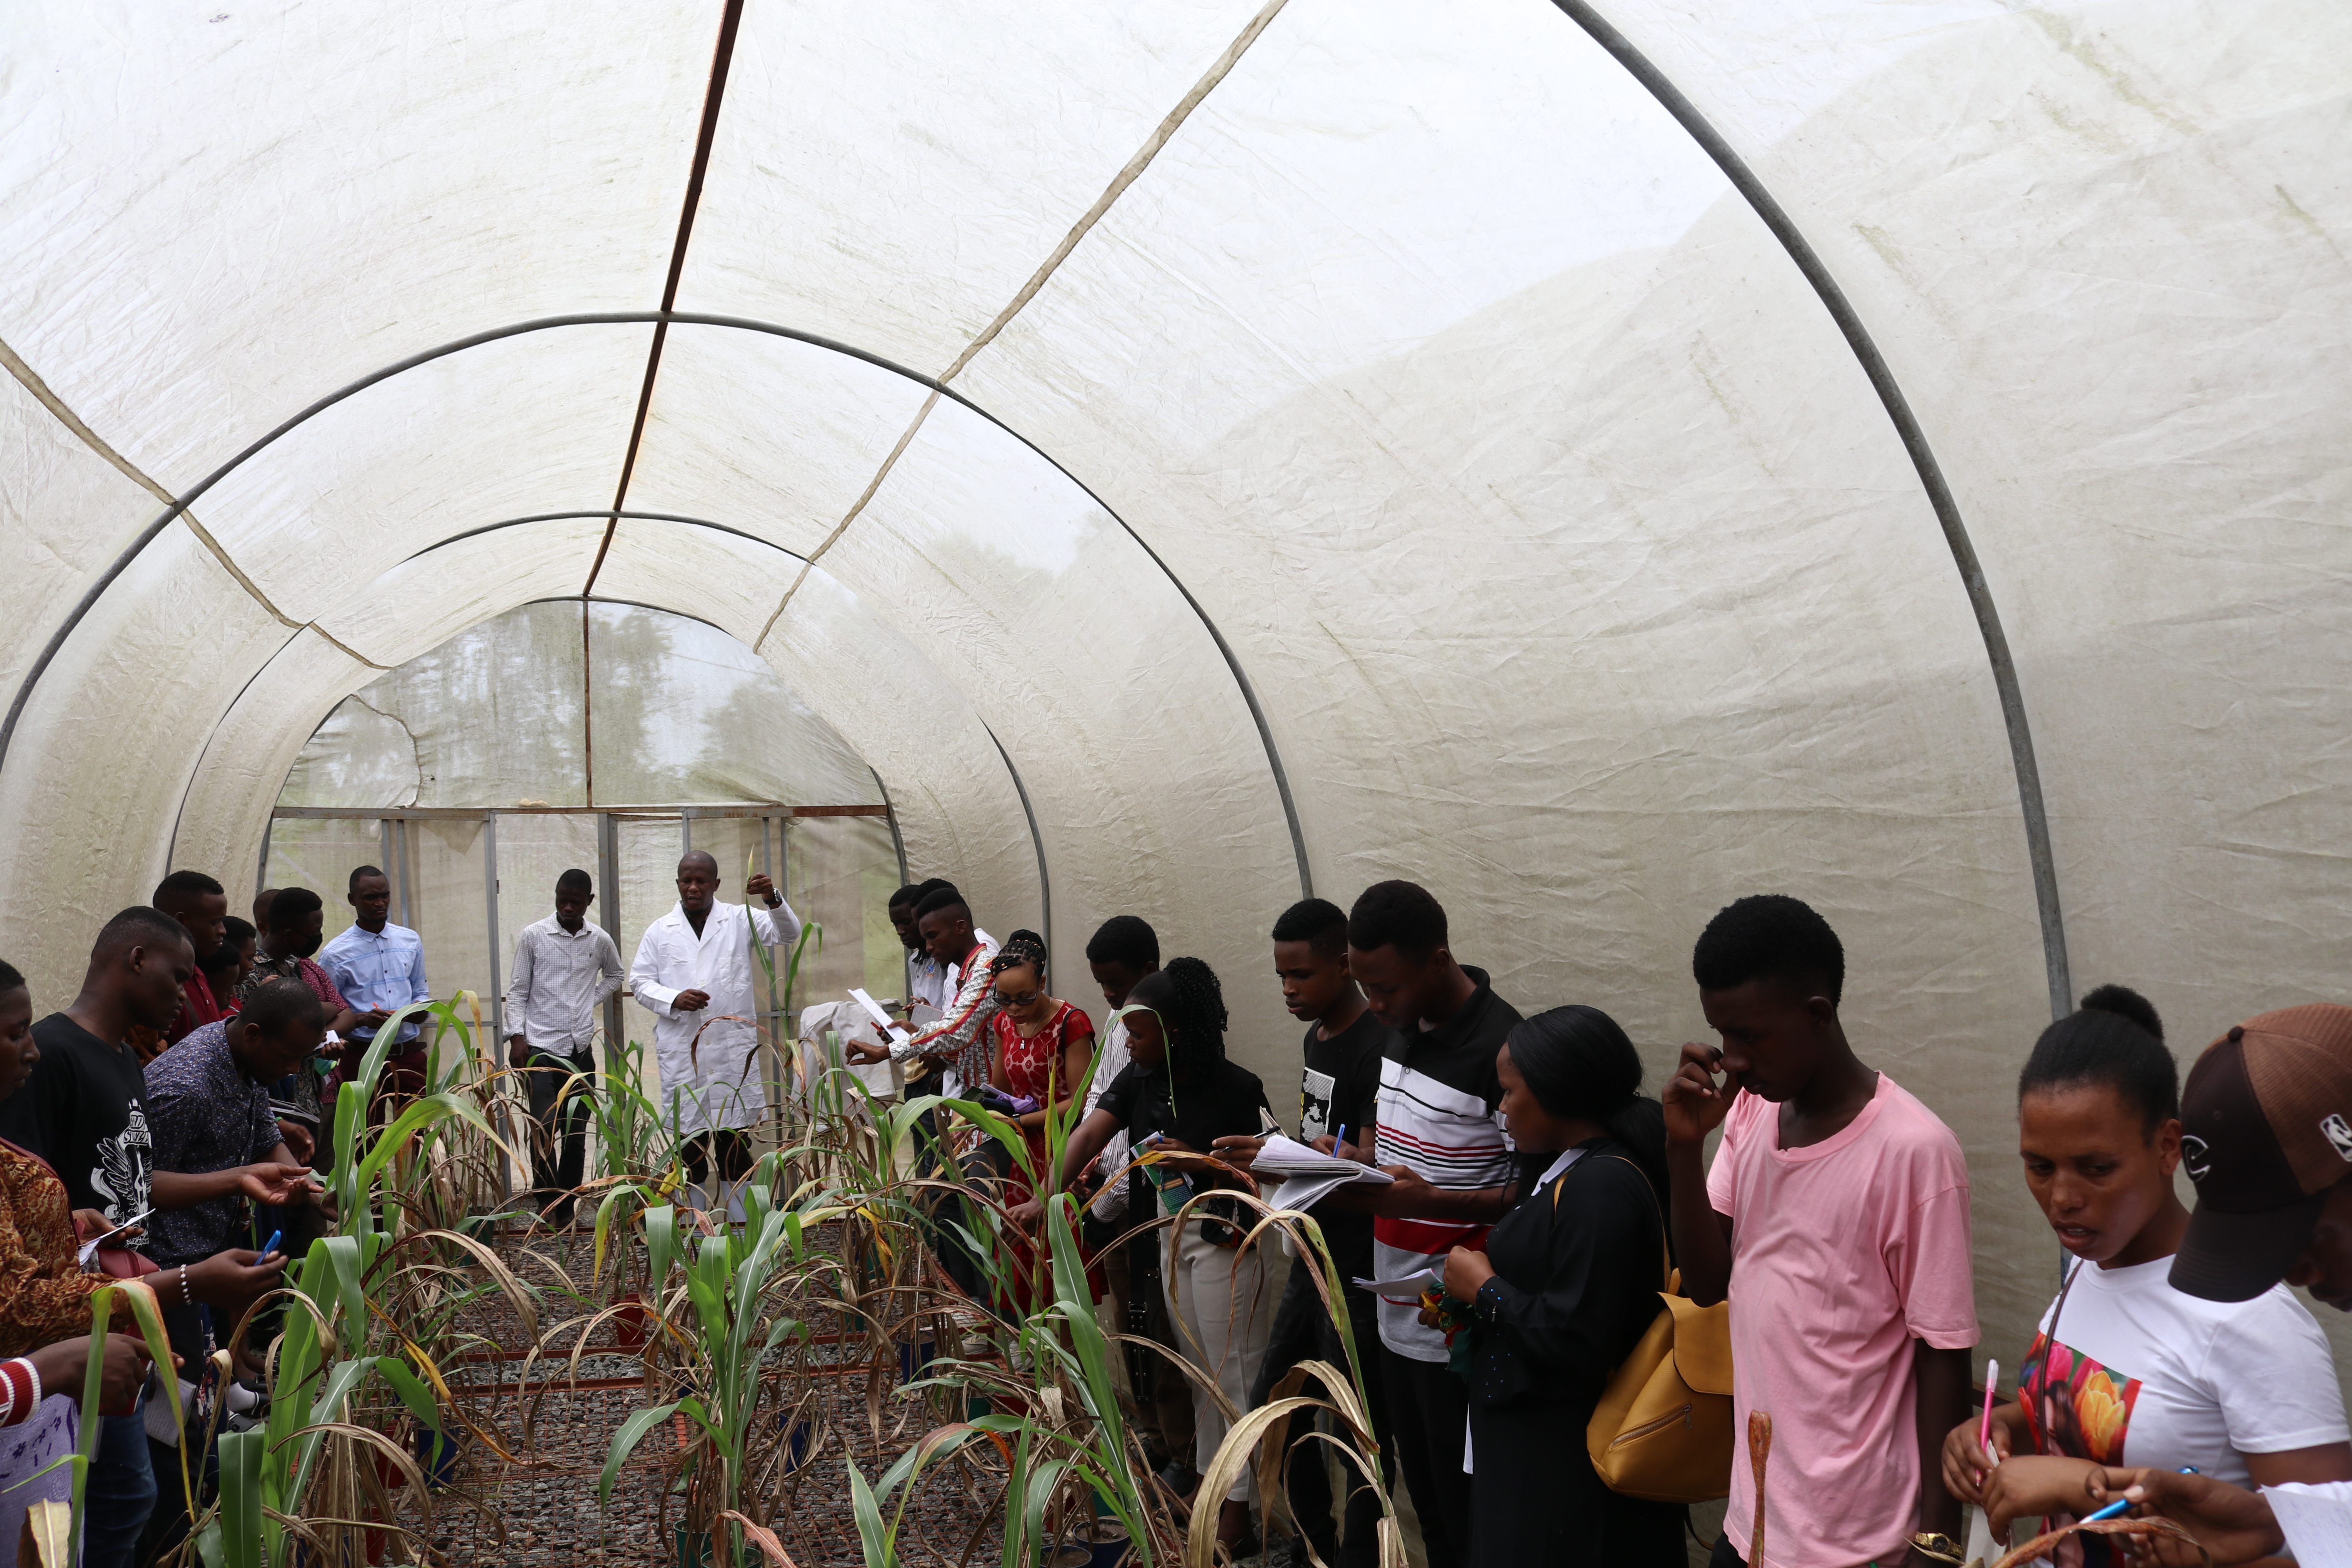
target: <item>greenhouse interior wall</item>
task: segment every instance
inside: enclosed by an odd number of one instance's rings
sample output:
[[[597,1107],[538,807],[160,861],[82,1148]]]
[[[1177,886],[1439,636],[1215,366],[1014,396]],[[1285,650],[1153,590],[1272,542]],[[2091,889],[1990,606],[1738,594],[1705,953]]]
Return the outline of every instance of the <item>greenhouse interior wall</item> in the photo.
[[[1654,1088],[1704,1025],[1688,964],[1697,931],[1740,893],[1793,892],[1826,913],[1850,956],[1843,1016],[1859,1048],[1952,1125],[1970,1161],[1982,1358],[2021,1352],[2057,1279],[2058,1252],[2018,1173],[2014,1081],[2038,1031],[2101,981],[2145,990],[2183,1061],[2248,1015],[2346,995],[2352,584],[2352,8],[2336,0],[1770,0],[1531,4],[1248,0],[949,6],[887,26],[867,6],[578,0],[568,5],[16,5],[0,84],[0,520],[9,566],[0,626],[0,942],[46,1010],[71,997],[98,925],[177,866],[330,882],[379,830],[272,815],[330,794],[331,742],[376,809],[436,798],[352,693],[470,679],[511,707],[449,723],[492,805],[887,804],[888,818],[790,822],[779,855],[829,929],[822,984],[885,968],[873,892],[897,870],[956,879],[988,928],[1044,931],[1065,995],[1087,998],[1083,942],[1103,918],[1134,910],[1226,976],[1239,1060],[1289,1083],[1298,1039],[1268,973],[1267,930],[1290,901],[1412,877],[1449,909],[1454,950],[1517,1005],[1601,1005],[1640,1043]],[[674,706],[596,673],[597,620],[613,639],[707,627],[789,694],[716,742],[660,738]],[[488,982],[478,826],[439,819],[409,826],[436,964]],[[501,931],[589,822],[500,817]],[[676,824],[623,822],[623,934],[653,906]],[[520,710],[611,686],[615,728],[530,750]],[[471,676],[432,656],[487,624]],[[2352,1318],[2318,1314],[2348,1364]]]

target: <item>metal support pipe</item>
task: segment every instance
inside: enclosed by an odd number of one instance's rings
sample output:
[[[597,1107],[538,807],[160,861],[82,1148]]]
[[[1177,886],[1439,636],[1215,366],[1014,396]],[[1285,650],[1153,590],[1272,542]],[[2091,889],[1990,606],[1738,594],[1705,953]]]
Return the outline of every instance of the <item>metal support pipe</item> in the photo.
[[[500,979],[499,899],[499,888],[496,838],[496,813],[483,813],[483,870],[485,886],[491,1039],[482,1044],[493,1073],[505,1058],[502,989]],[[509,1096],[500,1092],[496,1096],[500,1135],[511,1148],[513,1142]],[[512,1199],[514,1189],[508,1156],[502,1151],[497,1162],[502,1205]]]
[[[255,894],[256,900],[268,885],[267,879],[274,818],[266,819],[257,859]]]
[[[408,821],[403,817],[394,821],[394,841],[398,863],[397,877],[397,889],[401,924],[411,930],[416,929],[413,910],[412,889],[413,879],[413,857]]]
[[[598,872],[598,905],[600,921],[618,949],[622,936],[616,821],[609,812],[597,814]],[[620,1045],[625,1040],[622,999],[617,994],[605,1001],[606,1064],[608,1072]],[[622,953],[625,965],[629,962],[630,954]]]
[[[779,996],[776,972],[772,966],[768,972],[768,1016],[771,1026],[770,1047],[764,1065],[765,1090],[769,1114],[777,1119],[780,1139],[784,1101],[784,1064],[796,1031],[784,1015],[784,1006]],[[771,816],[760,817],[759,867],[762,873],[770,876],[781,896],[785,898],[780,843],[777,855],[772,858],[770,841]],[[790,961],[788,952],[772,954],[777,965]]]
[[[483,848],[489,990],[489,1014],[493,1026],[493,1042],[503,1042],[507,1034],[502,1018],[503,999],[500,977],[499,882],[497,856],[495,811],[483,813]]]
[[[680,807],[681,858],[694,849],[691,827],[693,810],[689,807]]]

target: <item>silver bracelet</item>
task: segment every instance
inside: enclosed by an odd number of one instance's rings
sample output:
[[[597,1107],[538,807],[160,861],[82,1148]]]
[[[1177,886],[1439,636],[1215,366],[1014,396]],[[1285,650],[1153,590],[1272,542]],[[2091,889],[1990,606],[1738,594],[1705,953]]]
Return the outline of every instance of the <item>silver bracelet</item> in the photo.
[[[183,1300],[179,1305],[183,1308],[194,1305],[188,1273],[188,1266],[184,1263],[178,1267],[179,1282]]]

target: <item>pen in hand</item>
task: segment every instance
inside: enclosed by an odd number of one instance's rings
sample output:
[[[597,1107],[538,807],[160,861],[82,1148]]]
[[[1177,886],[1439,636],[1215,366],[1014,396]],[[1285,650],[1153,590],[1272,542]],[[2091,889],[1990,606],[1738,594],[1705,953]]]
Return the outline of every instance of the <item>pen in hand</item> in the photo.
[[[2129,1500],[2120,1498],[2083,1518],[2082,1523],[2097,1522],[2118,1517],[2127,1511],[2132,1505]],[[2180,1468],[2178,1474],[2200,1474],[2195,1466],[2189,1466]]]

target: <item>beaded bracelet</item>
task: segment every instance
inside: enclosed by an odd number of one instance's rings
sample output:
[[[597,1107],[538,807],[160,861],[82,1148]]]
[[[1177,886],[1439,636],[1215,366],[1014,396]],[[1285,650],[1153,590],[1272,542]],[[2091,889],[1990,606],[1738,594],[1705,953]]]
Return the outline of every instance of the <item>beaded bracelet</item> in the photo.
[[[188,1278],[188,1265],[184,1263],[178,1267],[179,1282],[182,1299],[180,1304],[183,1308],[194,1305]]]

